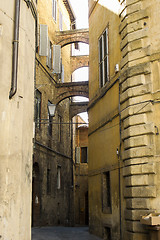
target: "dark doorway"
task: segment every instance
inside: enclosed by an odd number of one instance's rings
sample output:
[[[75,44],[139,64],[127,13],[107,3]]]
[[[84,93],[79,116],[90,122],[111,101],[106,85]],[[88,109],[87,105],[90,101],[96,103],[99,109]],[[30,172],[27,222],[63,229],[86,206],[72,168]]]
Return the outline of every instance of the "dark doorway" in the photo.
[[[40,217],[40,196],[39,181],[40,181],[39,166],[37,162],[33,164],[33,169],[32,186],[32,226],[38,226],[40,225],[39,221]]]
[[[88,225],[89,223],[89,210],[88,197],[88,190],[85,194],[85,224]]]

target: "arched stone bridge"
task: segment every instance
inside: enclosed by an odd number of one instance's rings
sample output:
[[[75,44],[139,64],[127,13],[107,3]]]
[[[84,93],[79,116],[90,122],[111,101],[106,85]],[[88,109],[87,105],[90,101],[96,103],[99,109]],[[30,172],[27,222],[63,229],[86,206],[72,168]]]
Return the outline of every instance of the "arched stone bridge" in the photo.
[[[75,30],[59,31],[56,32],[56,40],[57,38],[56,43],[57,45],[61,45],[61,47],[63,47],[69,44],[74,43],[80,42],[84,43],[89,44],[89,30],[87,29],[75,29]]]
[[[83,67],[89,67],[89,56],[87,55],[83,55],[85,56],[71,56],[71,63],[70,61],[71,65],[71,74],[77,69]]]
[[[88,81],[82,81],[80,82],[74,82],[62,83],[58,83],[55,85],[56,89],[55,97],[53,101],[55,104],[59,104],[61,101],[67,98],[75,96],[80,96],[89,98],[89,92]]]
[[[86,112],[88,107],[88,102],[72,102],[70,105],[70,119],[71,119],[78,114],[84,112]]]

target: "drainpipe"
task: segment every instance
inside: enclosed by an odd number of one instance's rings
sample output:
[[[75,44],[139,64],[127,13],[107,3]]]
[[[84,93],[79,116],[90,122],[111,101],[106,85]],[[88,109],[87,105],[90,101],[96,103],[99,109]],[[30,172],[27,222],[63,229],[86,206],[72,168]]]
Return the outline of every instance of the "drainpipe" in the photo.
[[[122,240],[122,206],[121,191],[121,183],[122,185],[121,178],[121,162],[120,164],[121,158],[121,143],[122,139],[121,136],[122,132],[121,125],[121,117],[120,102],[120,79],[119,81],[119,129],[120,139],[119,154],[118,160],[119,166],[119,203],[120,201],[119,206],[120,222],[120,240]]]
[[[15,14],[14,31],[14,35],[13,46],[13,50],[12,67],[12,76],[11,89],[9,95],[9,99],[11,99],[15,94],[17,90],[17,79],[18,63],[18,54],[19,38],[19,27],[20,11],[20,0],[16,0],[15,7]]]

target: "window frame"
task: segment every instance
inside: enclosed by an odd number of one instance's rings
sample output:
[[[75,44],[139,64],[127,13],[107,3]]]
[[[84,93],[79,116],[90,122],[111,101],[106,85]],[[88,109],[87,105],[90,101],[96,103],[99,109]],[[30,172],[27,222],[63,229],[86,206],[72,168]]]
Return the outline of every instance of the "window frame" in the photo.
[[[61,11],[59,9],[59,30],[62,31],[63,31],[63,15]]]
[[[55,22],[57,21],[57,0],[52,0],[52,16]]]
[[[51,169],[49,168],[47,168],[47,184],[46,189],[47,187],[46,191],[47,189],[47,195],[50,195],[51,193]]]
[[[80,161],[82,164],[87,164],[88,162],[88,148],[86,145],[85,147],[81,147],[81,152],[80,150],[81,154]],[[86,154],[86,158],[85,161],[81,161],[84,159],[82,159],[83,153],[85,156]],[[85,150],[85,154],[83,152],[83,150]]]
[[[49,136],[52,136],[52,132],[53,124],[52,126],[53,117],[50,116],[48,112],[48,132]],[[48,105],[51,104],[52,104],[48,99]]]
[[[41,125],[41,121],[40,123],[41,117],[41,112],[42,98],[42,93],[37,89],[36,88],[35,99],[35,124],[36,128],[40,129]]]
[[[57,167],[57,190],[60,190],[61,188],[61,167],[59,164]]]
[[[111,190],[111,176],[110,171],[107,171],[102,173],[102,212],[107,214],[111,214],[112,212],[112,205]]]
[[[99,60],[99,85],[101,89],[108,81],[109,83],[109,27],[107,24],[107,26],[101,35],[98,40],[98,44]]]

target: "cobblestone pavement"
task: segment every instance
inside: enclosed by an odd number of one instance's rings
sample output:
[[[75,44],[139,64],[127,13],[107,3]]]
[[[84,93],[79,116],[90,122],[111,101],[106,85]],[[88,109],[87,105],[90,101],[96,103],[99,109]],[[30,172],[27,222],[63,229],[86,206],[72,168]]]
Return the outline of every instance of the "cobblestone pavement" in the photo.
[[[100,238],[90,234],[89,231],[88,227],[44,227],[38,228],[38,227],[36,228],[32,228],[32,240],[64,240],[68,239],[73,240],[100,240]]]

